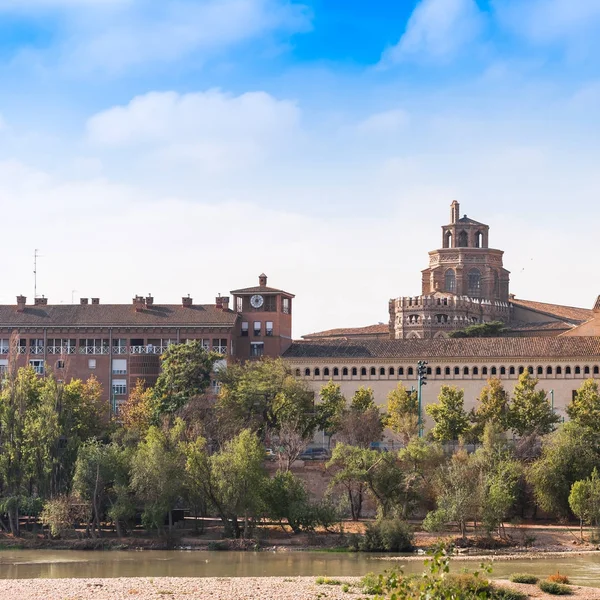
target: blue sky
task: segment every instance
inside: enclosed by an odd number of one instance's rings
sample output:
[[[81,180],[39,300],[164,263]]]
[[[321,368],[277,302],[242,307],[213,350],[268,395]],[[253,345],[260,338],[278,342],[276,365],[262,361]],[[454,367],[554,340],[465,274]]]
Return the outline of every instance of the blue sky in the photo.
[[[456,198],[469,215],[492,225],[492,244],[506,251],[505,265],[513,272],[512,290],[522,298],[588,306],[600,291],[594,247],[600,210],[600,65],[600,0],[430,0],[369,3],[345,0],[0,0],[0,195],[4,216],[3,236],[13,256],[5,266],[0,301],[13,303],[16,293],[32,294],[31,255],[40,247],[39,289],[54,302],[69,302],[72,296],[100,296],[104,301],[125,302],[135,294],[153,292],[159,302],[173,302],[189,292],[201,302],[251,282],[264,270],[272,283],[298,294],[295,335],[324,328],[385,321],[388,298],[418,293],[428,251],[439,245],[439,226],[448,220],[450,202]]]

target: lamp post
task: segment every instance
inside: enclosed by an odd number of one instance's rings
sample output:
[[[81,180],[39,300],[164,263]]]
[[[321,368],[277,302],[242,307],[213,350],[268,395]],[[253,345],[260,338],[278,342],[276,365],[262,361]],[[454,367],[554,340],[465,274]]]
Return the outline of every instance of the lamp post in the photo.
[[[554,389],[552,389],[551,391],[550,389],[551,405],[551,409],[554,414]]]
[[[422,387],[427,384],[427,367],[428,363],[422,360],[418,362],[417,366],[418,382],[418,436],[419,438],[423,437],[422,408]]]

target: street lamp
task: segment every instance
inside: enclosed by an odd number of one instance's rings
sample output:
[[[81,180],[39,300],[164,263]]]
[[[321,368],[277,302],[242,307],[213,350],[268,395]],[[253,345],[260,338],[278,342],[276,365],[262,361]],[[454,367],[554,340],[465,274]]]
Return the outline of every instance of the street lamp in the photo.
[[[428,362],[421,360],[423,361],[418,361],[417,367],[418,381],[418,436],[419,438],[423,437],[422,410],[422,387],[427,384],[427,368]]]

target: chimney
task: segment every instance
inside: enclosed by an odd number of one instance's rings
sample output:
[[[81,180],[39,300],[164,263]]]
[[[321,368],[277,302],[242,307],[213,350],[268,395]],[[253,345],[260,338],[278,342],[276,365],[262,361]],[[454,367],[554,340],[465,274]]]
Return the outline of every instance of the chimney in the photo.
[[[259,277],[259,286],[262,287],[266,287],[267,285],[267,277],[263,272]]]
[[[227,296],[225,296],[221,298],[222,302],[222,309],[224,310],[228,310],[229,308],[229,304],[230,298]]]
[[[98,298],[92,298],[91,300],[91,304],[94,305],[99,305],[100,303],[100,299]]]
[[[451,205],[451,223],[453,224],[457,223],[460,218],[460,205],[458,201],[454,200]]]
[[[215,302],[216,300],[216,308],[222,310],[223,306],[223,297],[220,296],[220,294],[216,297]]]
[[[34,299],[34,305],[37,306],[44,306],[48,304],[48,299],[43,296]]]
[[[16,297],[17,303],[17,312],[24,312],[26,303],[26,297],[21,295],[20,295]]]
[[[188,295],[187,297],[183,297],[182,300],[182,306],[185,307],[192,307],[193,303],[193,299]]]
[[[88,298],[80,298],[80,304],[83,305],[88,305]]]
[[[145,301],[143,297],[141,296],[136,295],[133,299],[133,305],[136,312],[142,312],[145,307]]]
[[[153,296],[150,293],[146,298],[146,306],[153,306],[154,300]]]

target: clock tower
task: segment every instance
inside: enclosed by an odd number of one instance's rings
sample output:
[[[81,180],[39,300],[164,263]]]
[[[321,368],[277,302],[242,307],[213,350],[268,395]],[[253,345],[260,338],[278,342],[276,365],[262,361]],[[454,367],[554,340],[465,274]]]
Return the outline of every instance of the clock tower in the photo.
[[[236,327],[236,354],[241,360],[258,359],[263,356],[272,357],[280,357],[291,344],[292,340],[292,304],[294,295],[279,289],[267,286],[267,277],[264,273],[259,276],[258,286],[230,291],[233,298],[233,308],[239,315]]]

